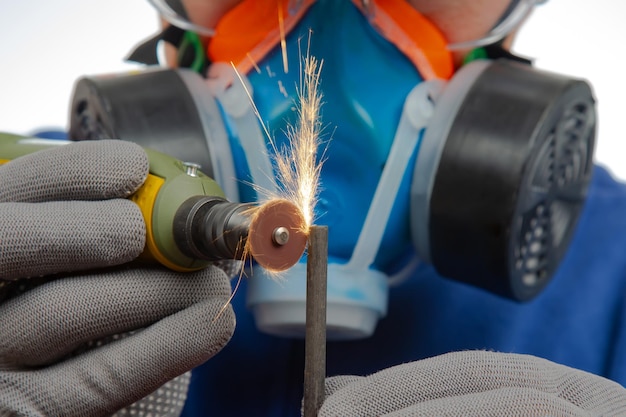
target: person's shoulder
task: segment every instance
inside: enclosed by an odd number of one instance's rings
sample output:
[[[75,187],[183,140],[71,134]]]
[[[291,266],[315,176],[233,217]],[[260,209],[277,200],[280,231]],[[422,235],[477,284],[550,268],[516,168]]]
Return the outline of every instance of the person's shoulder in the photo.
[[[623,219],[624,226],[626,227],[626,182],[615,177],[606,167],[599,165],[594,165],[593,173],[587,193],[585,207],[583,215],[587,212],[592,212],[596,221],[611,220],[618,220]],[[607,213],[611,218],[598,219],[598,212]]]
[[[605,257],[604,264],[609,253],[615,253],[614,268],[619,264],[621,268],[625,267],[623,260],[623,252],[626,248],[626,182],[618,179],[604,166],[595,165],[590,185],[587,191],[585,203],[578,222],[577,231],[572,242],[570,251],[584,249],[584,253],[597,252]]]
[[[594,192],[601,191],[615,192],[617,195],[622,194],[626,195],[626,181],[618,180],[606,166],[596,164],[593,168],[593,173],[590,185],[589,195],[593,196]]]

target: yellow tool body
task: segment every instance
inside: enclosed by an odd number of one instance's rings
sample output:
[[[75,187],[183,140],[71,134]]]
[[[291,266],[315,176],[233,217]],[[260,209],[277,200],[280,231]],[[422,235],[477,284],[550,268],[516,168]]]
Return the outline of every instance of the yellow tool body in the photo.
[[[178,209],[186,200],[193,196],[219,197],[224,199],[224,193],[215,181],[193,167],[189,167],[179,160],[155,151],[146,149],[149,159],[150,168],[148,177],[140,189],[129,198],[140,206],[147,227],[146,244],[146,255],[152,257],[170,269],[181,271],[192,271],[206,267],[209,261],[187,256],[178,248],[174,234],[174,220]]]

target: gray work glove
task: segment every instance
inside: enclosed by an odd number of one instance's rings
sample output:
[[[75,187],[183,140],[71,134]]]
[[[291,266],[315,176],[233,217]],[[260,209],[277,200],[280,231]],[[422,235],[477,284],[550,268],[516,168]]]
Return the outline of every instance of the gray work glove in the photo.
[[[465,351],[447,354],[386,369],[367,377],[351,376],[330,377],[326,381],[326,398],[319,413],[319,417],[332,416],[436,416],[527,417],[586,416],[626,416],[626,389],[613,381],[529,355],[507,354],[483,351]]]
[[[227,343],[234,329],[234,316],[228,301],[231,289],[228,277],[222,270],[214,267],[190,274],[174,273],[158,266],[132,268],[124,264],[137,257],[144,247],[145,225],[138,206],[125,199],[143,183],[149,169],[145,151],[133,143],[118,141],[78,142],[22,157],[0,167],[0,366],[0,415],[51,416],[106,416],[133,403],[129,415],[171,416],[181,411],[184,402],[188,377],[185,372],[209,359]],[[165,391],[160,386],[180,375]]]

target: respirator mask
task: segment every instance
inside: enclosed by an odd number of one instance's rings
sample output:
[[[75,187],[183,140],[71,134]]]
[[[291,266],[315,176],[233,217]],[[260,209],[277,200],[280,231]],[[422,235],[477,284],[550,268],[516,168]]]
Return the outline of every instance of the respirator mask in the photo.
[[[545,287],[565,254],[582,207],[591,173],[596,121],[595,104],[590,86],[585,81],[540,71],[492,46],[535,5],[533,1],[515,1],[491,34],[480,41],[456,46],[460,48],[488,46],[485,58],[469,62],[453,74],[450,47],[433,25],[402,1],[356,1],[243,2],[228,13],[211,33],[187,21],[171,0],[152,0],[175,26],[167,36],[179,46],[180,58],[196,69],[152,69],[130,75],[84,77],[77,82],[72,103],[70,137],[77,139],[123,138],[197,164],[220,184],[229,200],[245,202],[262,199],[259,189],[271,191],[278,186],[272,159],[275,147],[268,144],[266,129],[279,149],[286,142],[285,131],[294,123],[302,55],[307,53],[323,61],[320,86],[322,95],[320,155],[323,159],[316,222],[329,227],[327,330],[329,339],[355,339],[369,336],[386,313],[389,287],[411,278],[419,261],[432,264],[441,276],[470,284],[517,301],[530,300]],[[252,266],[246,301],[261,331],[283,336],[303,336],[305,320],[306,267],[304,259],[276,281],[260,267]],[[198,35],[209,35],[208,61],[204,61]]]

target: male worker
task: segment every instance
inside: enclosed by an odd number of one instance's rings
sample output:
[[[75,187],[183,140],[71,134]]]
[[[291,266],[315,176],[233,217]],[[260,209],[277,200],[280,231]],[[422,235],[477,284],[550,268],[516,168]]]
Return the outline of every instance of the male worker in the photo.
[[[222,311],[230,296],[229,274],[216,267],[188,274],[174,273],[159,267],[126,265],[143,250],[145,227],[137,206],[125,199],[143,183],[148,171],[146,156],[138,146],[126,142],[106,141],[76,144],[16,159],[0,168],[0,215],[3,225],[0,237],[0,301],[0,414],[81,416],[108,415],[120,410],[119,415],[176,415],[184,405],[184,416],[225,415],[292,416],[300,413],[302,395],[303,341],[259,333],[241,295],[236,293],[231,306]],[[626,403],[626,345],[624,291],[626,283],[625,245],[626,189],[601,168],[595,169],[583,213],[569,250],[551,283],[533,300],[522,305],[440,277],[432,267],[422,263],[409,279],[390,291],[388,313],[370,338],[328,343],[327,396],[319,415],[462,415],[625,415]],[[370,89],[391,90],[388,84],[406,77],[414,84],[416,75],[448,78],[462,65],[469,47],[448,52],[446,44],[480,45],[481,39],[507,47],[520,20],[513,16],[534,1],[485,0],[469,2],[454,0],[373,1],[323,0],[294,2],[295,11],[286,22],[290,31],[302,22],[313,27],[312,44],[323,27],[350,43],[315,48],[330,66],[345,56],[355,78],[368,71],[382,76],[345,94],[349,97]],[[253,12],[255,2],[187,0],[183,4],[193,25],[218,30],[207,41],[211,60],[235,61],[233,54],[252,51],[275,26]],[[508,32],[490,39],[492,29],[502,22],[515,23]],[[278,44],[254,56],[259,64],[281,48]],[[403,72],[393,81],[385,77],[391,66]],[[371,115],[385,111],[380,104],[361,111]],[[351,79],[346,72],[345,80],[321,80],[344,86]],[[339,146],[345,139],[339,133],[331,140]],[[357,128],[369,120],[355,118]],[[184,393],[193,367],[187,399]],[[416,32],[416,36],[392,36]],[[237,33],[252,33],[237,39]]]

